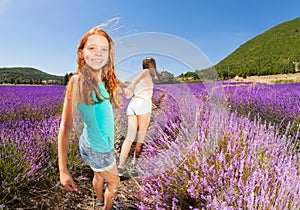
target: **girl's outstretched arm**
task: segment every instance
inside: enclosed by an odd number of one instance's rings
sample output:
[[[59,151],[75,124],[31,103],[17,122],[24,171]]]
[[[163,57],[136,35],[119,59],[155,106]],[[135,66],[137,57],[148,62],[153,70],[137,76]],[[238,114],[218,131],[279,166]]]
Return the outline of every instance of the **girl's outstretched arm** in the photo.
[[[67,165],[67,161],[68,143],[73,122],[74,106],[74,89],[76,81],[75,76],[73,76],[69,82],[65,96],[65,98],[63,107],[62,116],[59,133],[58,136],[58,158],[60,177],[60,181],[62,185],[63,185],[65,189],[73,191],[77,191],[77,188],[68,170]]]

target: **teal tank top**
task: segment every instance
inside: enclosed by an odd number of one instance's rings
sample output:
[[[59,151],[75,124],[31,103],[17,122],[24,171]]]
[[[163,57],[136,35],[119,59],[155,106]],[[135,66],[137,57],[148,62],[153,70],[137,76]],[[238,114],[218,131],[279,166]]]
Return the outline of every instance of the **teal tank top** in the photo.
[[[114,146],[114,127],[113,110],[112,105],[109,99],[110,97],[108,92],[106,91],[104,82],[100,82],[98,85],[100,91],[100,95],[101,99],[106,99],[101,102],[94,105],[89,105],[80,103],[77,107],[83,118],[84,124],[83,132],[82,133],[83,137],[87,140],[91,148],[98,152],[108,152],[112,150]],[[98,102],[95,92],[92,92],[92,96],[95,101]]]

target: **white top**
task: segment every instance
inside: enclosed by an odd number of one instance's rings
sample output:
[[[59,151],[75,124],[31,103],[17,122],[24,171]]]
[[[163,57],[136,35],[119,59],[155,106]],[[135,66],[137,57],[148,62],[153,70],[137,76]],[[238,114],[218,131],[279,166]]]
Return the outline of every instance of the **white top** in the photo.
[[[137,97],[142,98],[150,102],[152,102],[153,89],[154,85],[151,74],[149,69],[144,69],[133,81],[128,87],[127,90],[129,92],[128,94],[132,96],[132,92],[133,93],[133,97]]]

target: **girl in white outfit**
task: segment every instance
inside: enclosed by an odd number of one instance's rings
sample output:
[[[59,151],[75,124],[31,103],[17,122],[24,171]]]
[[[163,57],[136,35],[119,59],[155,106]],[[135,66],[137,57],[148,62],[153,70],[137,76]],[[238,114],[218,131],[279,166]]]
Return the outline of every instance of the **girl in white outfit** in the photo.
[[[129,102],[127,110],[128,120],[128,127],[126,139],[124,141],[121,150],[119,166],[119,175],[122,176],[124,171],[124,166],[130,150],[132,144],[135,139],[137,131],[138,130],[137,142],[134,154],[134,159],[139,157],[141,153],[145,139],[150,120],[152,108],[152,99],[154,83],[155,75],[158,77],[159,76],[158,72],[156,68],[156,61],[150,57],[146,57],[142,62],[143,70],[133,81],[127,88],[125,92],[127,98],[132,97],[131,101]]]

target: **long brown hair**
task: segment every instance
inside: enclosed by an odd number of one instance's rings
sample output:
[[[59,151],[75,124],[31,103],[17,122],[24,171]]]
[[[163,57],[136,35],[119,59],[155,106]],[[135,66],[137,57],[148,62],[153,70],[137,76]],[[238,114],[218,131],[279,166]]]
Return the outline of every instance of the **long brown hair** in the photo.
[[[155,75],[159,81],[160,78],[160,75],[157,70],[156,66],[156,62],[154,58],[150,57],[145,57],[143,60],[142,64],[143,70],[145,69],[149,69],[149,71],[152,77],[153,83],[155,83]]]
[[[79,100],[85,103],[90,104],[94,104],[96,103],[92,97],[92,92],[95,92],[97,98],[99,102],[103,101],[104,99],[100,97],[98,85],[98,79],[95,73],[86,63],[84,59],[83,52],[84,47],[89,37],[96,34],[100,35],[106,38],[109,44],[109,57],[107,62],[102,70],[102,80],[105,84],[105,87],[108,92],[110,96],[110,100],[114,107],[119,107],[120,105],[119,101],[119,97],[117,93],[118,87],[119,89],[120,82],[115,73],[114,64],[114,44],[112,40],[108,34],[102,29],[98,27],[95,27],[90,30],[84,35],[79,43],[77,50],[77,61],[78,67],[76,72],[79,76],[79,82],[78,80],[79,88]]]

